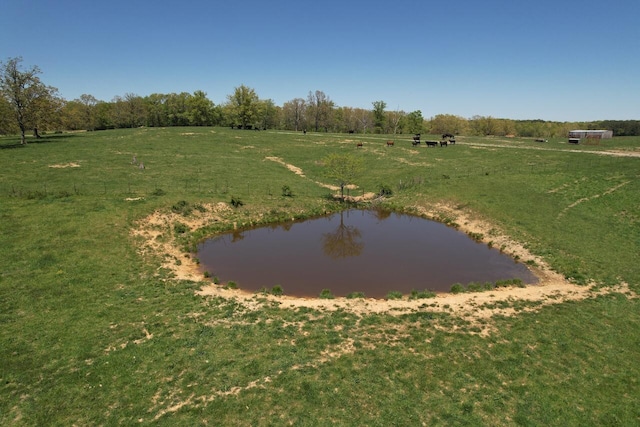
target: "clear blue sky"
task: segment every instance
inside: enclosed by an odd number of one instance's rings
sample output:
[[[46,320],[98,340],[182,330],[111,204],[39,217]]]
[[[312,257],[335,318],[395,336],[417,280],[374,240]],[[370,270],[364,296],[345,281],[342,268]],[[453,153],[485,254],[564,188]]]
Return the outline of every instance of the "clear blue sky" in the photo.
[[[43,83],[59,88],[60,95],[70,101],[85,93],[105,101],[130,93],[140,94],[204,91],[215,104],[223,104],[236,87],[243,84],[254,89],[261,99],[272,99],[278,106],[295,98],[306,98],[309,91],[322,90],[336,105],[372,109],[372,101],[384,100],[388,110],[421,111],[426,119],[437,114],[453,114],[468,118],[477,115],[501,118],[582,121],[605,119],[640,119],[640,0],[439,0],[352,1],[307,0],[182,0],[3,0],[0,9],[0,61],[21,55],[24,67],[39,66]]]

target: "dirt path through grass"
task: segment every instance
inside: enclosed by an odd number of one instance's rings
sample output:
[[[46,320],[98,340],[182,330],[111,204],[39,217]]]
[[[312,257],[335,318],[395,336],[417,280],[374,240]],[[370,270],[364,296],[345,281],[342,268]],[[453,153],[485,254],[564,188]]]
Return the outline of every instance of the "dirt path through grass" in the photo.
[[[590,150],[563,149],[557,148],[537,147],[514,145],[504,145],[487,143],[467,142],[463,142],[464,145],[476,147],[486,147],[497,148],[512,149],[533,150],[546,151],[563,152],[582,153],[618,157],[636,157],[640,158],[640,151],[629,151],[607,150],[600,151]]]

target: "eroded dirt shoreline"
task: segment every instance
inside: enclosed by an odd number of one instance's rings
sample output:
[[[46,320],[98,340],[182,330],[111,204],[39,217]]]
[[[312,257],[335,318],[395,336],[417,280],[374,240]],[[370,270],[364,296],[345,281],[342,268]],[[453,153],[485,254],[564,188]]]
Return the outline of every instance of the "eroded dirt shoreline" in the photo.
[[[187,217],[171,212],[155,212],[140,222],[132,234],[142,239],[141,251],[143,255],[159,256],[162,261],[160,268],[171,271],[175,279],[198,282],[203,285],[197,293],[202,296],[217,296],[238,301],[247,307],[258,309],[266,301],[276,301],[284,308],[305,307],[322,310],[333,310],[342,309],[359,314],[374,313],[400,314],[418,310],[442,312],[471,321],[491,318],[496,315],[511,316],[520,312],[537,310],[542,306],[593,297],[604,292],[622,292],[628,295],[633,294],[624,283],[614,289],[596,290],[591,286],[580,286],[573,284],[547,266],[544,260],[529,253],[523,245],[498,232],[494,226],[468,213],[443,204],[432,206],[415,206],[416,211],[424,217],[436,220],[443,217],[453,218],[461,231],[489,236],[494,245],[513,257],[525,260],[534,260],[536,267],[532,270],[539,280],[538,284],[524,287],[500,288],[479,293],[439,294],[434,298],[413,300],[384,300],[368,298],[355,299],[339,298],[334,299],[302,298],[256,294],[238,290],[226,289],[205,279],[196,262],[179,248],[172,232],[173,223],[182,222],[192,231],[212,223],[229,221],[233,210],[227,203],[204,204],[202,209]],[[513,303],[518,301],[534,302],[516,310]]]

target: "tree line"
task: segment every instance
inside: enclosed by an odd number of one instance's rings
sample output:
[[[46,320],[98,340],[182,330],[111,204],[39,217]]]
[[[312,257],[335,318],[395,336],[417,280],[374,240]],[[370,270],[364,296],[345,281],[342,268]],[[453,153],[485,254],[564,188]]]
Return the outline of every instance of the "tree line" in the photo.
[[[110,101],[102,101],[89,94],[83,94],[77,99],[67,101],[59,95],[56,88],[46,85],[39,79],[40,69],[36,66],[25,69],[21,66],[22,58],[11,58],[0,64],[0,134],[20,134],[22,143],[26,143],[26,133],[31,132],[38,138],[41,131],[86,130],[99,130],[120,128],[186,126],[228,126],[241,129],[272,129],[296,131],[339,132],[374,134],[427,134],[484,135],[534,137],[565,137],[570,129],[612,129],[616,136],[640,135],[640,120],[583,122],[552,122],[540,120],[515,120],[482,116],[466,118],[450,114],[439,114],[430,118],[424,118],[421,111],[388,110],[385,101],[373,101],[371,109],[337,106],[322,90],[310,91],[305,98],[295,98],[278,107],[272,99],[261,99],[253,88],[241,85],[226,97],[226,102],[217,105],[202,91],[162,94],[158,92],[144,97],[131,93],[115,97]]]

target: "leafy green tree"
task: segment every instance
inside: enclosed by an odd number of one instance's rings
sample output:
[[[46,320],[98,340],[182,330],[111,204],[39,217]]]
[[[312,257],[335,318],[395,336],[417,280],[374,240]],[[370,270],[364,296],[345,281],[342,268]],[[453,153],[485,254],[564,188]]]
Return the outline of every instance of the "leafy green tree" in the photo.
[[[82,106],[81,103],[76,100],[66,102],[62,109],[61,114],[61,121],[63,129],[72,130],[78,130],[83,128]]]
[[[57,89],[43,84],[38,76],[41,72],[37,65],[25,70],[21,70],[22,57],[10,58],[6,63],[0,63],[0,95],[8,102],[21,134],[21,144],[26,144],[25,132],[27,128],[34,128],[34,134],[38,136],[38,126],[47,124],[53,117],[47,109],[54,107],[59,110],[61,106],[61,101],[57,95]]]
[[[354,108],[350,107],[339,107],[335,109],[335,120],[338,125],[337,129],[342,132],[355,131],[359,128],[359,121],[357,116],[357,112]]]
[[[189,121],[189,125],[196,126],[209,126],[214,124],[215,114],[215,104],[207,98],[206,93],[200,90],[196,90],[193,95],[188,97],[186,101],[187,115]]]
[[[455,135],[459,135],[465,132],[467,125],[467,120],[462,117],[449,114],[438,114],[431,119],[430,124],[430,132],[436,134],[443,134],[447,133]]]
[[[91,95],[83,94],[79,98],[72,101],[65,102],[61,109],[60,120],[61,124],[64,129],[77,130],[81,129],[90,130],[95,130],[96,126],[95,115],[95,110],[98,100]]]
[[[409,132],[418,134],[424,132],[424,121],[421,110],[417,110],[410,113],[405,117],[406,121],[407,129]]]
[[[259,99],[254,89],[242,85],[235,88],[234,93],[228,96],[227,111],[228,115],[227,120],[230,120],[234,124],[239,124],[245,129],[249,124],[253,124],[258,116]]]
[[[332,153],[324,159],[324,164],[326,168],[326,175],[340,186],[341,196],[342,201],[344,201],[344,187],[352,183],[363,171],[363,164],[362,159],[349,154]]]
[[[95,130],[95,107],[98,103],[98,100],[93,96],[89,94],[82,94],[77,100],[82,106],[83,125],[84,129],[91,130]]]
[[[272,99],[268,99],[266,100],[260,100],[258,103],[258,111],[259,125],[264,129],[270,128],[274,128],[276,123],[276,118],[278,114],[278,109]]]
[[[95,107],[95,119],[96,129],[101,130],[109,129],[113,129],[115,126],[113,119],[113,112],[114,108],[113,103],[101,101]]]
[[[113,101],[113,121],[116,127],[121,128],[132,128],[141,126],[147,123],[146,117],[147,115],[146,105],[145,101],[138,95],[131,93],[126,93],[124,97],[116,96]]]
[[[386,117],[385,115],[386,103],[383,101],[375,101],[373,103],[374,131],[377,133],[383,133],[385,128],[385,121]]]
[[[162,127],[168,125],[168,120],[167,103],[168,95],[164,94],[154,93],[145,97],[144,100],[147,112],[147,125],[151,127]]]
[[[172,93],[167,95],[166,104],[167,121],[169,126],[189,126],[188,100],[191,95],[187,92],[182,92],[178,94]]]
[[[0,97],[0,134],[12,134],[18,131],[17,123],[13,119],[13,113],[11,105],[8,100],[1,96]]]

